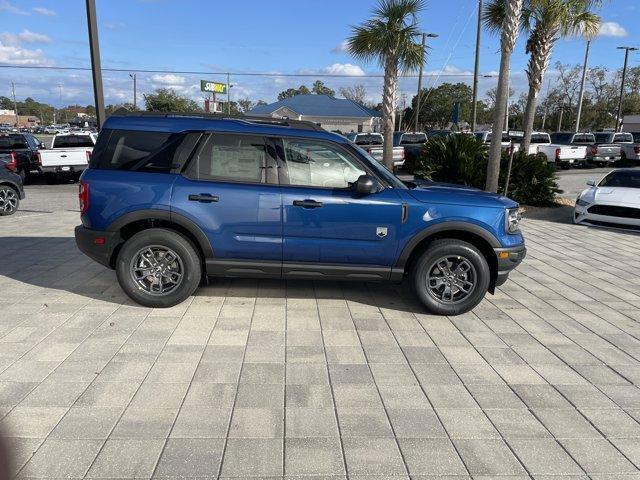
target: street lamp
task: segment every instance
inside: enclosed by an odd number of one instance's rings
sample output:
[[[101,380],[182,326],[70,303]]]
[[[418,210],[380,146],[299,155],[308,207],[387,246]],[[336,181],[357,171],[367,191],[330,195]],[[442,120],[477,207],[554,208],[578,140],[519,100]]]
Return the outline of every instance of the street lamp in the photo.
[[[420,66],[418,80],[418,86],[416,103],[415,122],[415,126],[414,131],[418,131],[419,118],[422,83],[423,67],[423,61]],[[422,32],[422,47],[424,52],[426,48],[426,38],[437,38],[439,34],[432,33],[428,33]]]
[[[477,111],[478,80],[479,70],[480,46],[482,23],[483,0],[478,0],[478,15],[477,24],[476,41],[475,52],[474,73],[473,86],[472,103],[471,126],[471,132],[475,131],[476,127]]]
[[[134,73],[133,74],[129,74],[130,78],[132,78],[133,82],[133,104],[134,110],[137,110],[137,75],[138,74]]]
[[[618,49],[625,50],[625,54],[623,70],[620,89],[620,93],[619,102],[616,119],[616,131],[619,131],[621,126],[621,121],[622,105],[624,90],[624,86],[627,68],[629,51],[635,51],[639,49],[636,47],[620,46],[616,48]]]
[[[575,132],[578,133],[580,126],[581,115],[584,96],[586,77],[590,47],[591,43],[591,39],[587,39],[586,45],[584,61],[582,73],[581,83],[579,95],[577,117],[576,116]]]

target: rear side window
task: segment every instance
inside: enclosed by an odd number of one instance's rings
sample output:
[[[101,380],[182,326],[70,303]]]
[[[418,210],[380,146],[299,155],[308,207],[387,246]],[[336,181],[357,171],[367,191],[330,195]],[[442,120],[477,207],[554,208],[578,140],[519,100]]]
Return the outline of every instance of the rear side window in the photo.
[[[53,148],[64,148],[87,147],[93,147],[94,143],[89,135],[59,135],[55,137],[53,144]]]
[[[427,141],[426,135],[424,134],[403,134],[400,143],[400,145],[402,145],[424,143]]]
[[[200,135],[195,133],[182,133],[160,132],[125,130],[102,130],[93,153],[90,167],[100,169],[124,170],[161,173],[167,173],[184,163],[193,149]]]
[[[223,134],[212,134],[203,139],[189,164],[186,174],[189,178],[200,180],[258,183],[263,182],[267,150],[265,139],[259,136]]]

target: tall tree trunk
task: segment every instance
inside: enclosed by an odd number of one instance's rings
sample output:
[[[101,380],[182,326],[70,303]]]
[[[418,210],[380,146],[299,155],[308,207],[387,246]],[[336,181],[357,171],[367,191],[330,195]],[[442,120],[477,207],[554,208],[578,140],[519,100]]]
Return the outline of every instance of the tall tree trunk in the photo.
[[[534,123],[538,91],[535,86],[531,85],[530,84],[527,98],[527,102],[523,118],[524,134],[521,144],[520,151],[528,153],[531,142],[531,137]]]
[[[393,135],[395,124],[395,105],[397,86],[398,69],[395,59],[388,59],[385,68],[382,103],[384,144],[383,149],[383,164],[391,171],[393,171]]]
[[[508,79],[511,53],[506,53],[503,51],[501,57],[498,83],[496,91],[496,96],[493,121],[491,142],[489,152],[489,157],[485,190],[492,192],[497,192],[500,168],[501,152],[502,133],[504,125],[506,112],[506,103],[508,92]]]
[[[497,192],[501,157],[501,133],[503,128],[506,111],[506,103],[508,92],[508,79],[510,63],[510,58],[517,40],[521,13],[524,0],[507,0],[505,4],[505,16],[502,27],[501,40],[501,58],[499,76],[496,97],[496,106],[494,112],[494,119],[492,131],[492,139],[490,147],[487,171],[487,179],[485,189],[492,192]]]

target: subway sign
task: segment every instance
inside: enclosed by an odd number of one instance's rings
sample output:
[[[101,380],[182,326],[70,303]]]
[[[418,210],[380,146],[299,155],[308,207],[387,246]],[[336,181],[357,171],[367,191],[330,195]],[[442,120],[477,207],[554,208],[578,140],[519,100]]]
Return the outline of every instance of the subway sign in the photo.
[[[227,84],[223,83],[201,80],[201,92],[208,92],[216,94],[227,94]]]

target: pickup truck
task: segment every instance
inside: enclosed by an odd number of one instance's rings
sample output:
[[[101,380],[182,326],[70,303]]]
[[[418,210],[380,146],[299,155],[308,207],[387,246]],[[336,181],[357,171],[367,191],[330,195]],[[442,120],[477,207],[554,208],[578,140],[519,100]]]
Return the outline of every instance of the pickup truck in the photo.
[[[621,143],[621,160],[624,164],[628,163],[636,165],[640,165],[640,133],[631,133],[633,141],[632,143]]]
[[[621,158],[621,143],[633,143],[633,139],[632,134],[620,132],[594,132],[595,142],[587,151],[587,164],[600,167],[619,161]]]
[[[0,134],[0,160],[4,160],[7,165],[7,168],[20,176],[23,182],[28,182],[30,175],[41,173],[40,162],[40,156],[39,149],[44,148],[44,144],[31,134],[26,133],[10,133],[6,134]]]
[[[92,133],[82,133],[78,134],[60,134],[53,137],[50,149],[40,151],[41,169],[45,176],[45,180],[50,184],[55,184],[61,176],[67,176],[77,180],[80,175],[86,168],[96,141],[97,135]]]
[[[595,142],[595,136],[591,133],[556,132],[551,134],[551,144],[543,144],[538,147],[538,153],[545,156],[549,162],[553,163],[560,168],[567,169],[573,166],[582,165],[587,166],[587,151]]]
[[[393,148],[400,147],[404,149],[404,162],[403,167],[410,173],[412,173],[416,164],[422,153],[422,149],[427,140],[427,134],[420,132],[398,132],[393,133]]]
[[[479,140],[488,145],[491,143],[492,137],[492,131],[477,131],[473,133],[474,137]],[[501,141],[501,149],[506,150],[510,147],[512,139],[507,131],[503,131]],[[518,140],[515,144],[519,144]]]
[[[347,134],[347,138],[367,152],[374,158],[380,162],[383,160],[383,149],[384,139],[382,134],[378,133],[356,133],[352,132]],[[405,161],[404,147],[393,147],[393,161],[394,171],[403,166]]]

